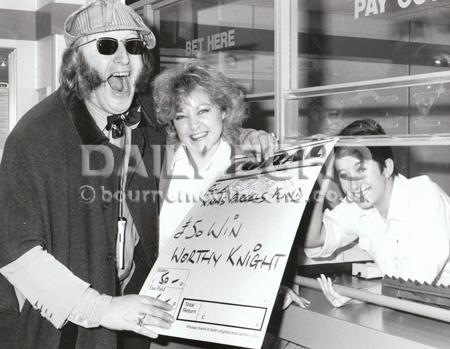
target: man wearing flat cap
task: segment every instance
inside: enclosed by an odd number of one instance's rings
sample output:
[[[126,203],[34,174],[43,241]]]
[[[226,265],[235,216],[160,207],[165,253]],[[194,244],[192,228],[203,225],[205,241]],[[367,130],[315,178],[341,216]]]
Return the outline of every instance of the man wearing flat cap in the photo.
[[[64,54],[60,77],[61,87],[23,116],[8,138],[0,169],[0,200],[2,228],[0,232],[0,271],[13,287],[20,312],[18,319],[17,348],[120,348],[116,330],[132,331],[148,337],[157,336],[146,325],[169,327],[173,320],[168,305],[160,300],[137,295],[148,272],[157,257],[158,243],[157,225],[158,219],[157,200],[149,195],[147,200],[118,200],[117,192],[157,192],[157,183],[153,168],[152,144],[165,144],[165,135],[153,117],[151,106],[145,105],[135,96],[135,91],[144,93],[150,79],[151,61],[150,50],[156,44],[154,35],[133,10],[117,1],[97,0],[81,8],[66,19],[65,36],[68,47]],[[140,161],[146,170],[128,171],[128,166],[139,168]],[[140,156],[132,156],[132,148],[138,149]]]
[[[169,305],[155,298],[137,295],[157,256],[158,244],[158,185],[155,168],[159,165],[158,150],[153,146],[165,144],[165,133],[154,117],[148,89],[152,65],[150,49],[155,45],[155,36],[132,9],[114,0],[94,0],[68,17],[65,23],[65,37],[68,47],[64,53],[60,74],[61,87],[23,116],[7,139],[0,168],[0,302],[0,335],[3,343],[8,340],[8,348],[62,349],[133,348],[148,347],[148,337],[157,337],[148,325],[167,328],[173,323]]]

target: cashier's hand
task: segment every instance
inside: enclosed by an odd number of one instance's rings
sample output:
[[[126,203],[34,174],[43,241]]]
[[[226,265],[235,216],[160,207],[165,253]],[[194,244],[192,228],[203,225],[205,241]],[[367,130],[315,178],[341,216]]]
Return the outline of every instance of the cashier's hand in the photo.
[[[352,302],[352,298],[340,295],[339,293],[334,290],[333,286],[332,281],[329,277],[325,277],[325,275],[321,274],[319,278],[316,279],[319,283],[321,287],[323,292],[326,297],[334,307],[341,307]]]
[[[260,162],[269,158],[272,157],[278,146],[278,140],[274,135],[262,130],[246,129],[241,129],[240,140],[242,150],[244,154],[250,154],[254,155],[257,161]]]
[[[304,298],[299,296],[299,285],[293,285],[292,289],[285,286],[281,286],[279,290],[279,292],[283,298],[283,302],[282,309],[284,310],[288,308],[292,303],[296,304],[302,308],[308,308],[310,305],[310,301]]]
[[[126,295],[112,298],[110,305],[100,321],[100,325],[111,330],[125,330],[132,331],[151,338],[157,338],[158,334],[146,327],[150,325],[168,329],[174,321],[174,317],[167,312],[172,310],[172,306],[163,301],[152,297],[139,295]]]

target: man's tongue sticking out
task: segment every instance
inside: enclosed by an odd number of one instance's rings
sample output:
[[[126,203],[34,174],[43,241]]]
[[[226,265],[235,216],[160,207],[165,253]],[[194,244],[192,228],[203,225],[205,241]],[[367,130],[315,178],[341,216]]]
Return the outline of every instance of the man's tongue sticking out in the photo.
[[[107,80],[110,87],[116,94],[124,94],[128,92],[129,90],[129,78],[125,76],[117,76],[111,75]]]

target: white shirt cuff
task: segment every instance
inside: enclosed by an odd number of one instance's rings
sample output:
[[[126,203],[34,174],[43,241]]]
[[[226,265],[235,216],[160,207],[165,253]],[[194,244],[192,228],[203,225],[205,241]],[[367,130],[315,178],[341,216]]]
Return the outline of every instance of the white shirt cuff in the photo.
[[[56,328],[60,328],[65,324],[66,320],[71,312],[75,307],[89,286],[90,285],[75,275],[66,267],[47,252],[43,250],[41,246],[36,246],[28,251],[19,258],[0,269],[0,271],[6,278],[31,304],[41,315],[53,324]]]

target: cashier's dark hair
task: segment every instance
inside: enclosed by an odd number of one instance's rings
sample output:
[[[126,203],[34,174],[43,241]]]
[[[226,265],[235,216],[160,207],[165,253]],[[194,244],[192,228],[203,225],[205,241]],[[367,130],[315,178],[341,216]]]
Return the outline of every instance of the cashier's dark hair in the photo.
[[[395,164],[392,148],[388,146],[371,146],[367,147],[363,146],[354,146],[350,147],[337,147],[335,153],[335,158],[341,158],[345,156],[352,156],[362,160],[373,160],[378,163],[381,171],[385,169],[385,160],[392,159],[394,164],[393,169],[393,176],[398,174]],[[386,133],[379,123],[372,119],[363,119],[361,120],[357,120],[351,123],[341,130],[338,136],[355,136],[378,135],[386,135]]]
[[[222,137],[231,144],[238,144],[240,127],[247,116],[247,106],[244,100],[244,95],[242,90],[237,83],[220,72],[199,60],[194,59],[187,62],[165,70],[156,77],[152,84],[152,90],[157,118],[160,123],[165,126],[168,134],[168,142],[178,141],[178,137],[173,122],[181,105],[185,102],[187,97],[198,87],[208,95],[212,103],[219,107],[221,111],[225,112],[225,116],[223,120],[223,130]]]

